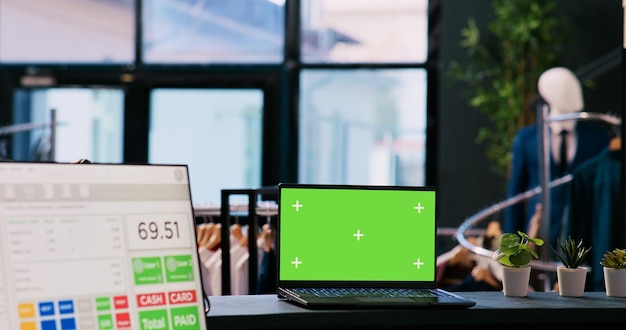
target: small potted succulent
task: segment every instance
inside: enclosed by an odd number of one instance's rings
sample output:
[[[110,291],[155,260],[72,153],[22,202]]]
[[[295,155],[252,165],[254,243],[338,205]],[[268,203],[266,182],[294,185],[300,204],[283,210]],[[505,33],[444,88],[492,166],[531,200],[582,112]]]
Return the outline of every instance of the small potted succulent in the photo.
[[[607,296],[622,297],[626,297],[626,249],[615,248],[613,250],[605,252],[600,263],[603,267],[605,286]]]
[[[539,238],[532,238],[522,231],[518,231],[517,234],[513,233],[504,233],[500,236],[499,243],[499,248],[493,253],[493,258],[503,265],[503,291],[505,296],[524,297],[527,295],[530,278],[531,267],[528,265],[533,258],[538,258],[538,255],[534,249],[534,246],[542,246],[545,242]]]
[[[582,265],[585,258],[589,253],[591,248],[584,245],[583,239],[576,241],[569,235],[565,242],[561,242],[557,239],[558,250],[551,246],[552,250],[561,261],[563,265],[557,267],[557,279],[560,295],[565,296],[580,297],[584,295],[584,292],[588,267]]]

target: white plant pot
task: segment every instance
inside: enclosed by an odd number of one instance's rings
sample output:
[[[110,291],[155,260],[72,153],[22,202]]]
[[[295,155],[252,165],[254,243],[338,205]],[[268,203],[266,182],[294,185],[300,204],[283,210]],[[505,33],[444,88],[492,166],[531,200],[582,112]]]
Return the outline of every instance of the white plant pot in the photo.
[[[603,267],[604,279],[605,283],[606,295],[614,297],[626,297],[626,269],[615,269],[611,268]]]
[[[502,268],[502,272],[503,292],[505,296],[516,297],[527,297],[531,271],[531,267],[527,266],[517,267],[510,267],[504,266]]]
[[[571,269],[564,266],[558,266],[557,269],[557,278],[559,289],[559,293],[561,296],[578,297],[582,297],[584,294],[584,290],[586,281],[587,271],[588,271],[587,267],[580,267]]]

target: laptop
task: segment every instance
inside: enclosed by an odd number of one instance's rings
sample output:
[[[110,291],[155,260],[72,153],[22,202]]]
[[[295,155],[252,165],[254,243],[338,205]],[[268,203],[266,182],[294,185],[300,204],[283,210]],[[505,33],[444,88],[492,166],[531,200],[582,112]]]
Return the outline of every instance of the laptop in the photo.
[[[206,329],[207,300],[202,289],[194,220],[187,165],[135,165],[2,162],[0,166],[0,326],[9,329]]]
[[[300,184],[281,183],[278,187],[279,209],[276,246],[278,265],[277,292],[279,299],[310,308],[441,308],[449,307],[466,308],[475,305],[474,301],[436,287],[436,215],[437,203],[436,188],[429,187]]]

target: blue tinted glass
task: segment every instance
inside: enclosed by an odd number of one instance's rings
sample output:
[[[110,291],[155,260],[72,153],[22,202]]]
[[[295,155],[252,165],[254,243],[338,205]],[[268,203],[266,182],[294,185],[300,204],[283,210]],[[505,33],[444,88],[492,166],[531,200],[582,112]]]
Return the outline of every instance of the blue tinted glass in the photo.
[[[279,63],[283,60],[284,38],[284,4],[276,1],[260,0],[215,0],[211,1],[199,0],[171,0],[167,1],[143,1],[143,22],[144,26],[143,45],[144,62],[149,63]]]
[[[362,69],[358,70],[307,70],[302,72],[301,83],[299,137],[299,182],[306,183],[412,185],[423,185],[425,181],[426,94],[426,71],[422,69],[396,69],[376,70]]]
[[[301,1],[301,47],[302,61],[306,63],[419,63],[426,61],[428,46],[428,0],[334,0],[330,1],[318,0]]]
[[[130,63],[134,61],[135,30],[135,15],[134,2],[127,0],[102,0],[96,1],[74,0],[0,0],[0,62],[7,63],[86,63],[95,64]]]
[[[15,93],[14,124],[16,128],[31,126],[33,128],[14,133],[12,143],[13,154],[5,156],[15,160],[36,161],[51,161],[68,162],[80,159],[88,159],[94,162],[121,162],[123,158],[123,117],[124,95],[122,90],[115,89],[65,88],[49,88],[51,89],[19,90]],[[54,120],[56,124],[53,131],[51,125]]]
[[[151,101],[149,148],[149,161],[153,163],[180,163],[189,165],[193,201],[197,204],[219,204],[221,199],[220,193],[222,189],[258,188],[261,184],[262,119],[263,95],[261,90],[193,89],[157,89],[152,92]]]

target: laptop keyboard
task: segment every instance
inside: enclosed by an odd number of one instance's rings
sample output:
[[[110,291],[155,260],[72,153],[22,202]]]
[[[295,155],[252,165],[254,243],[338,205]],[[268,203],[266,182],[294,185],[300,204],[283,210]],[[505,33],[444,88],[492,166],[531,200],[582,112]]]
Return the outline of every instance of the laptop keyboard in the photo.
[[[296,289],[291,289],[297,294],[311,294],[320,297],[404,297],[408,298],[423,297],[436,297],[439,295],[434,291],[423,289],[379,288],[298,288]]]

